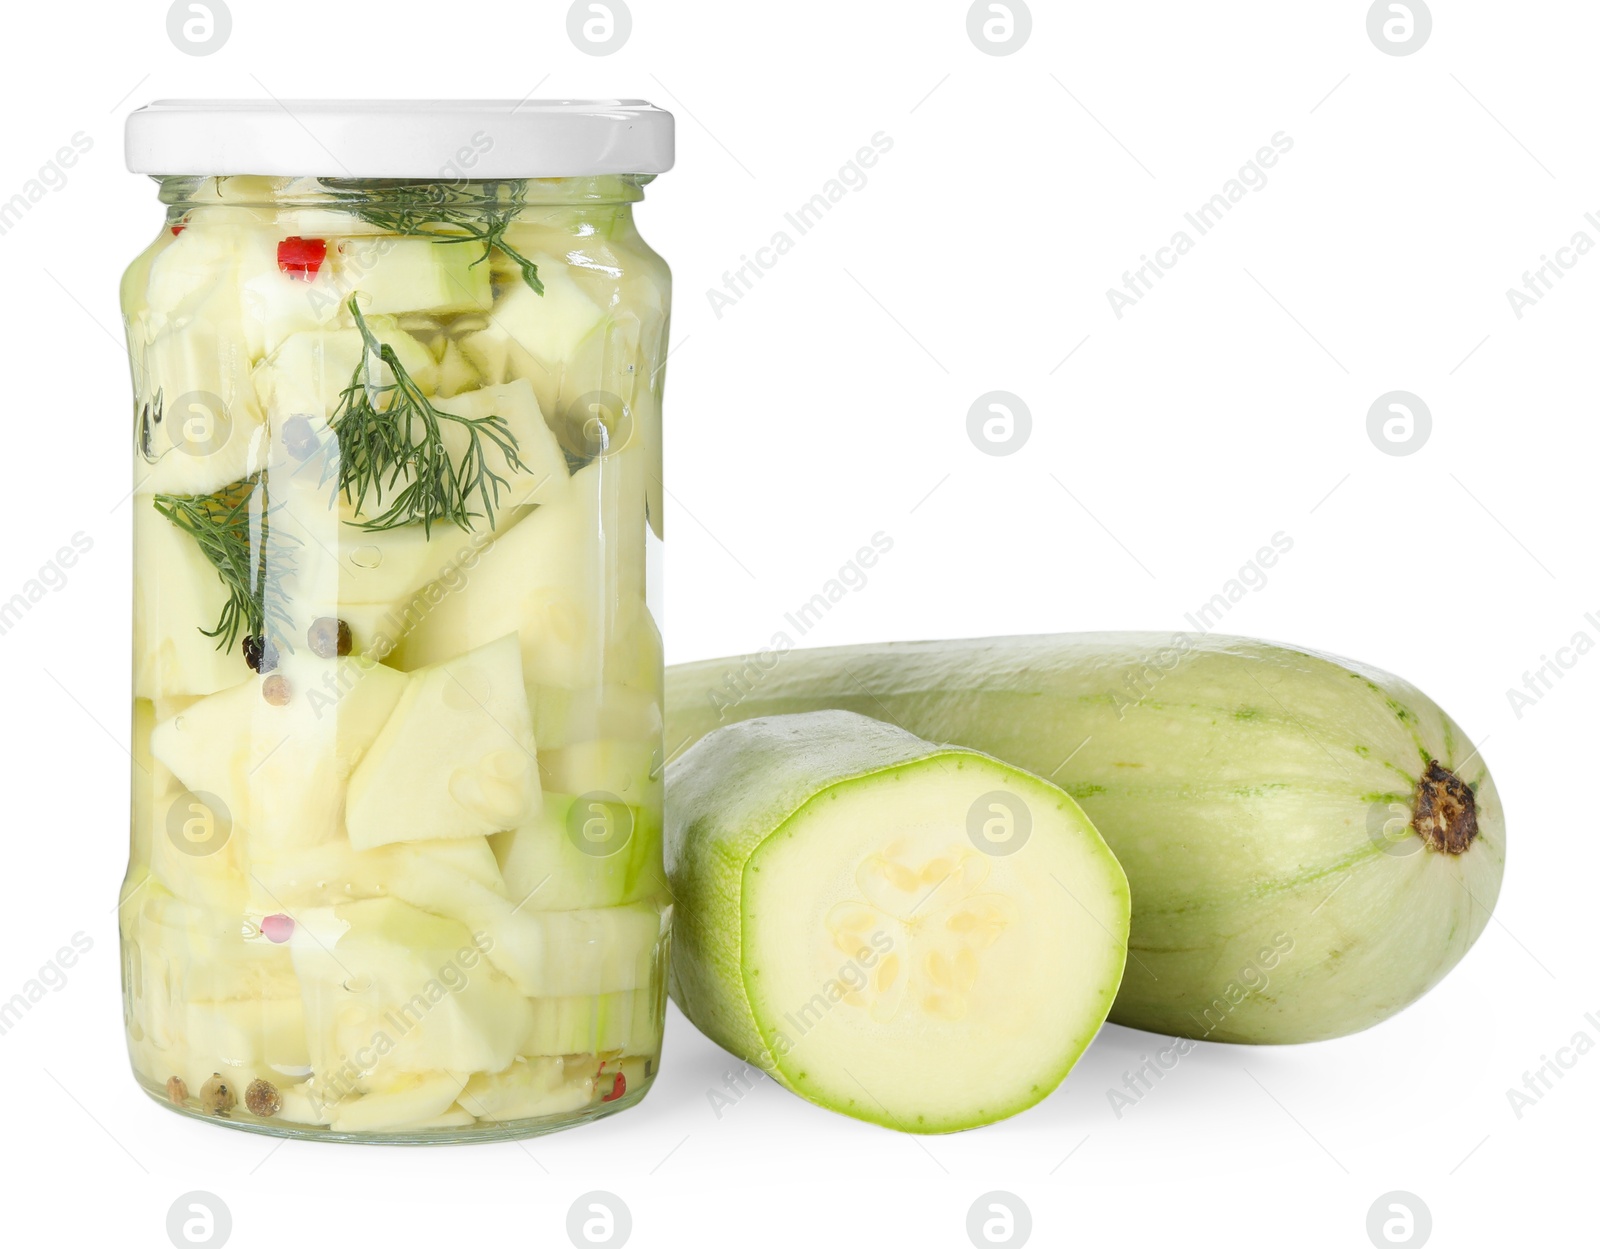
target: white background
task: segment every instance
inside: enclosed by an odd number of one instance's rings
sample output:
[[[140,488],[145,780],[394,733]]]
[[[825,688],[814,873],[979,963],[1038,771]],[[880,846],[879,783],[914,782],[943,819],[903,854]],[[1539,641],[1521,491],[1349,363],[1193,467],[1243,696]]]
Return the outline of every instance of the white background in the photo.
[[[1587,657],[1518,719],[1506,693],[1600,612],[1592,533],[1596,255],[1518,320],[1505,293],[1600,210],[1595,5],[1436,3],[1431,39],[1413,56],[1386,56],[1367,38],[1365,2],[1035,3],[1032,38],[1012,56],[983,55],[966,35],[966,3],[634,3],[632,38],[612,56],[585,56],[567,39],[564,3],[234,0],[231,39],[210,57],[185,56],[167,39],[165,1],[9,6],[2,200],[82,131],[94,148],[0,243],[0,318],[8,351],[0,598],[10,597],[79,529],[94,549],[0,644],[9,791],[0,998],[9,997],[80,930],[94,948],[0,1044],[11,1141],[7,1240],[164,1245],[167,1207],[189,1189],[225,1200],[238,1246],[373,1244],[564,1245],[567,1207],[590,1189],[616,1193],[632,1211],[634,1245],[967,1245],[967,1208],[989,1189],[1015,1193],[1031,1210],[1034,1244],[1367,1246],[1366,1213],[1379,1194],[1404,1189],[1427,1203],[1437,1246],[1590,1243],[1600,1054],[1587,1054],[1519,1120],[1506,1093],[1580,1031],[1600,1041],[1592,898],[1596,872],[1594,728],[1600,657]],[[135,1089],[122,1047],[113,905],[126,851],[128,385],[115,298],[118,275],[159,227],[153,185],[121,169],[121,120],[151,97],[643,95],[679,116],[679,163],[638,210],[643,232],[673,264],[678,288],[668,391],[668,657],[680,661],[761,646],[877,530],[894,550],[806,641],[1178,627],[1279,530],[1295,547],[1224,627],[1359,657],[1418,682],[1484,743],[1510,813],[1510,864],[1496,920],[1454,975],[1402,1015],[1354,1038],[1282,1050],[1203,1045],[1119,1120],[1106,1093],[1161,1040],[1109,1025],[1061,1090],[1020,1118],[958,1137],[908,1138],[832,1115],[765,1083],[717,1118],[707,1093],[734,1064],[673,1012],[662,1077],[640,1108],[578,1131],[517,1144],[426,1151],[283,1144],[180,1120]],[[1294,142],[1270,176],[1120,321],[1105,294],[1281,130]],[[706,295],[881,130],[894,144],[867,180],[719,319]],[[1380,453],[1366,433],[1368,407],[1396,388],[1421,395],[1434,415],[1429,443],[1407,458]],[[972,401],[1000,388],[1026,400],[1033,434],[1015,455],[981,455],[965,432]]]

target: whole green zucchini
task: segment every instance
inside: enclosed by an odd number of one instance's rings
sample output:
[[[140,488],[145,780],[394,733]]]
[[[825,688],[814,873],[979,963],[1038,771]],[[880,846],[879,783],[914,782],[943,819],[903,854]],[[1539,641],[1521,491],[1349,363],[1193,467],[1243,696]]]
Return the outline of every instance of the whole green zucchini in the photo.
[[[1237,638],[1156,634],[1097,634],[900,643],[762,654],[672,667],[667,681],[667,745],[674,755],[723,723],[795,712],[841,708],[887,721],[925,739],[979,750],[1053,781],[1079,801],[1126,871],[1134,904],[1126,970],[1111,1021],[1183,1037],[1254,1043],[1302,1042],[1341,1036],[1376,1024],[1420,997],[1460,960],[1487,924],[1504,875],[1503,811],[1484,760],[1455,722],[1413,685],[1372,668],[1308,651]]]

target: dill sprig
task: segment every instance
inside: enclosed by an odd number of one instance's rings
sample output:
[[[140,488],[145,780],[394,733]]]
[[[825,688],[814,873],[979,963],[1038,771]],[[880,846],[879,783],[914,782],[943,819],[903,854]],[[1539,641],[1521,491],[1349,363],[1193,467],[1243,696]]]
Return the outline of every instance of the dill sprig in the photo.
[[[519,269],[524,282],[539,296],[545,293],[536,264],[511,246],[505,239],[506,230],[512,223],[518,208],[516,201],[500,202],[494,187],[490,187],[495,199],[471,198],[452,204],[444,194],[436,193],[432,199],[420,188],[401,188],[402,197],[388,203],[370,193],[341,205],[366,222],[396,234],[428,238],[440,244],[481,243],[484,252],[470,267],[486,262],[496,249]]]
[[[203,635],[216,639],[219,651],[231,648],[241,632],[268,640],[278,649],[292,652],[293,621],[285,606],[280,582],[295,571],[292,549],[300,540],[271,530],[265,473],[257,473],[206,495],[155,494],[153,504],[157,512],[194,538],[229,594],[215,628],[200,630]]]
[[[359,517],[368,504],[382,508],[385,490],[394,492],[388,507],[375,517],[358,522],[362,529],[375,532],[420,522],[427,536],[434,521],[444,520],[470,532],[481,513],[472,509],[475,499],[488,526],[494,528],[494,510],[508,481],[488,465],[489,446],[499,453],[509,471],[522,471],[516,440],[504,418],[494,415],[474,419],[437,409],[404,368],[393,348],[374,336],[353,296],[347,305],[364,340],[364,352],[329,424],[338,441],[338,469],[325,462],[324,483],[337,472],[338,487]],[[465,430],[468,444],[459,461],[453,461],[443,435],[448,424]],[[393,382],[382,381],[385,367]]]

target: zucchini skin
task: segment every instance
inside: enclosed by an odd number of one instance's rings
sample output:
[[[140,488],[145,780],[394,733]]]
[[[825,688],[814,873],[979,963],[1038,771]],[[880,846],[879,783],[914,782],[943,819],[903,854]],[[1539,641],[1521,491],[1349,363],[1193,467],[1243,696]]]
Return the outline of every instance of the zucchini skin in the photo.
[[[1333,1038],[1371,1027],[1421,997],[1461,959],[1486,926],[1502,884],[1505,850],[1504,812],[1484,758],[1443,710],[1409,682],[1363,665],[1293,647],[1223,636],[1118,633],[896,643],[781,652],[669,667],[665,734],[673,756],[723,723],[831,707],[883,719],[925,739],[979,750],[1052,781],[1078,800],[1124,867],[1134,900],[1127,968],[1110,1021],[1184,1038],[1250,1043],[1293,1043]]]
[[[669,987],[672,998],[701,1031],[722,1047],[762,1067],[788,1087],[789,1082],[770,1053],[743,989],[743,875],[759,845],[820,790],[876,772],[948,753],[888,724],[839,714],[836,732],[823,737],[811,722],[783,720],[751,726],[750,733],[714,737],[690,757],[675,760],[667,773],[672,802],[664,829],[664,865],[675,902]],[[784,746],[805,737],[808,749],[788,750]]]

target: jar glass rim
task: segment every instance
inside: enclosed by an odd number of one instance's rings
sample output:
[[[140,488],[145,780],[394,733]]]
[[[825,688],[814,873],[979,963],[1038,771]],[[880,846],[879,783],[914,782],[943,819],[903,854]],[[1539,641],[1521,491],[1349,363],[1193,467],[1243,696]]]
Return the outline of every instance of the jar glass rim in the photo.
[[[161,202],[170,206],[305,207],[336,209],[342,204],[369,206],[377,204],[409,208],[446,205],[466,211],[547,205],[630,204],[644,199],[644,187],[655,179],[655,174],[612,174],[559,178],[498,179],[298,178],[243,175],[198,176],[200,175],[154,175]]]

